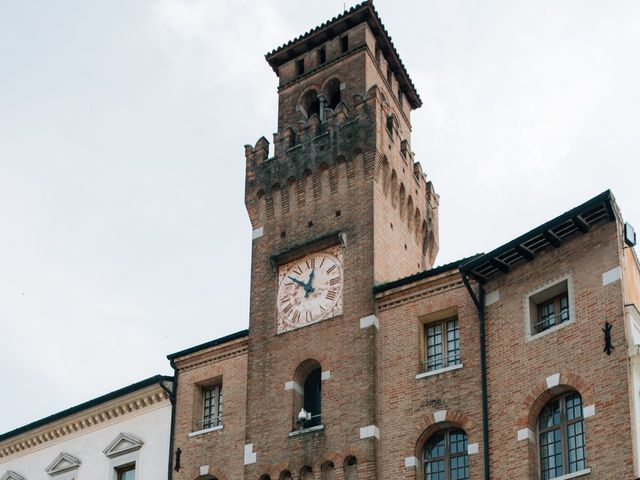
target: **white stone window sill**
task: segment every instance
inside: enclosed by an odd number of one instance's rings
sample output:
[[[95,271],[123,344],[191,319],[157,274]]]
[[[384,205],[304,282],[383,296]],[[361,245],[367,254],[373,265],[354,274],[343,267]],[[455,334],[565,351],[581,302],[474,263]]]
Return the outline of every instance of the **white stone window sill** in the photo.
[[[532,335],[528,334],[526,340],[527,343],[542,338],[559,330],[575,323],[575,318],[571,316],[569,320],[549,328],[539,333]],[[561,476],[557,478],[562,478]],[[572,478],[574,477],[569,477]]]
[[[288,433],[288,437],[293,437],[312,432],[317,431],[323,430],[324,429],[324,425],[319,425],[312,427],[308,428],[294,431]]]
[[[209,433],[210,432],[221,430],[223,427],[223,425],[218,425],[220,426],[216,426],[208,428],[193,432],[189,433],[188,437],[193,437]]]
[[[463,368],[463,364],[462,363],[460,364],[454,365],[435,370],[430,371],[417,374],[416,374],[415,378],[418,379],[424,378],[450,371],[451,371]]]
[[[591,470],[592,469],[588,468],[579,471],[563,475],[558,477],[554,477],[554,478],[550,480],[567,480],[584,476],[591,474]]]

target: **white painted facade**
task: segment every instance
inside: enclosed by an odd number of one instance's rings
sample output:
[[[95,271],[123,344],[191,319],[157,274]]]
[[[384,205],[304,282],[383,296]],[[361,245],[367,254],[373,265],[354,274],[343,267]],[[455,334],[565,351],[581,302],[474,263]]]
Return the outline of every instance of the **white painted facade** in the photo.
[[[131,391],[124,389],[101,398],[106,398],[104,403],[87,402],[89,408],[78,411],[73,409],[71,414],[44,424],[39,424],[33,429],[13,435],[9,433],[0,437],[0,480],[117,480],[119,467],[135,463],[135,480],[159,480],[167,478],[169,457],[171,406],[168,394],[159,384],[171,389],[171,381],[165,377],[155,377],[161,381],[143,384],[141,388]],[[115,393],[126,392],[114,398]]]

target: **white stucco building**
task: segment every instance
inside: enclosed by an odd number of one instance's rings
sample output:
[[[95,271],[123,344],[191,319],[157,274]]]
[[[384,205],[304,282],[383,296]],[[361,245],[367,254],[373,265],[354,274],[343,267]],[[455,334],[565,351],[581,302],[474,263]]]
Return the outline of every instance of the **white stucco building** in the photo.
[[[155,480],[167,478],[170,445],[172,377],[155,376],[4,434],[0,436],[0,480]]]

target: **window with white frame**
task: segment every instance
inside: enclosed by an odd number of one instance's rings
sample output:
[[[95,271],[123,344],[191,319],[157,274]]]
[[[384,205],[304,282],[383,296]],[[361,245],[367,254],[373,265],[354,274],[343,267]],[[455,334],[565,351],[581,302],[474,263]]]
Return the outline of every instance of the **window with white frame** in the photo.
[[[529,337],[533,337],[553,328],[558,327],[572,320],[574,314],[572,306],[571,290],[569,278],[565,278],[557,282],[539,289],[531,294],[527,298],[528,316],[527,320],[528,324],[528,332]]]
[[[117,473],[116,480],[135,480],[135,462],[130,464],[119,467],[116,468],[116,475]]]
[[[461,364],[460,353],[460,334],[458,317],[424,325],[425,339],[425,358],[423,362],[425,372],[438,370]]]

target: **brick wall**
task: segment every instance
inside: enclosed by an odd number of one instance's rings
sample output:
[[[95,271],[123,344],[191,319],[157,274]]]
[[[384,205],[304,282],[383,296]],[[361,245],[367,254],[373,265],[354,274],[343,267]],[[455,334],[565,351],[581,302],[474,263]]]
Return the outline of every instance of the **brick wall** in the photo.
[[[209,466],[208,473],[222,480],[233,480],[243,478],[243,454],[245,431],[247,365],[247,338],[245,338],[207,349],[176,359],[176,366],[178,370],[178,383],[174,439],[174,449],[182,449],[181,461],[182,469],[178,472],[174,472],[174,480],[192,480],[200,476],[200,466]],[[223,400],[222,405],[222,429],[212,431],[194,436],[188,435],[203,428],[194,422],[202,420],[202,385],[213,381],[222,383]]]

